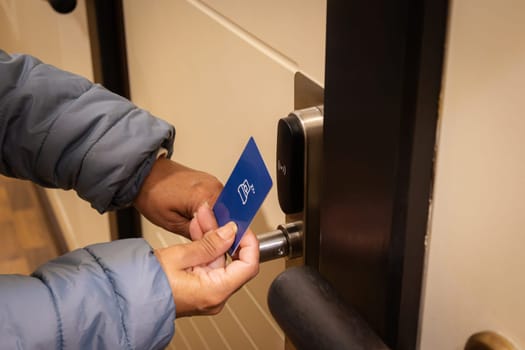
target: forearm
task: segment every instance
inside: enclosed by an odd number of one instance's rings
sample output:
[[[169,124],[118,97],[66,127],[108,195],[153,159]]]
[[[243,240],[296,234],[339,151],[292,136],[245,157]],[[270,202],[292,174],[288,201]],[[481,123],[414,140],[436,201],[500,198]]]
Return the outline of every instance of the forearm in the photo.
[[[7,175],[31,180],[44,186],[76,190],[81,197],[88,201],[100,212],[129,205],[135,197],[151,167],[159,147],[165,147],[171,156],[174,130],[171,125],[138,108],[129,101],[83,78],[45,64],[30,56],[10,56],[0,51],[0,143],[0,172]]]

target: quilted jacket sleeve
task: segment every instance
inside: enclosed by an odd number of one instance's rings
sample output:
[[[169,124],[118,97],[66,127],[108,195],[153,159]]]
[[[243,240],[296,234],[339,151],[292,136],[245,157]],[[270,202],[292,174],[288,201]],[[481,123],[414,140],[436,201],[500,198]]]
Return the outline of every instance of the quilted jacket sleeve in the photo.
[[[171,156],[175,128],[165,122],[152,116],[146,111],[138,108],[127,100],[81,77],[55,68],[27,55],[9,55],[0,50],[0,174],[31,180],[43,186],[74,190],[100,212],[129,205],[136,196],[145,177],[149,172],[160,147],[166,148]]]
[[[163,349],[174,335],[175,306],[166,277],[147,243],[141,239],[130,239],[89,246],[69,253],[45,264],[30,276],[0,275],[0,349],[98,349],[102,350],[137,349]]]
[[[138,108],[128,101],[83,78],[45,64],[30,56],[7,54],[0,50],[0,174],[31,180],[45,186],[74,190],[100,212],[128,205],[133,200],[150,169],[160,147],[166,148],[171,156],[174,130],[172,126]],[[149,245],[142,238],[95,245],[69,253],[40,267],[32,276],[0,275],[0,349],[157,349],[165,346],[174,334],[175,306],[168,281]]]

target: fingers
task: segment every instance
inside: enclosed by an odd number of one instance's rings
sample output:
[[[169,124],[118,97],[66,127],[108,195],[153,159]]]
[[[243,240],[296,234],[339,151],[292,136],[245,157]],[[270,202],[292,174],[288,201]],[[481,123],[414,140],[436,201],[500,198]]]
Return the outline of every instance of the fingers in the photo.
[[[190,223],[189,230],[191,239],[196,240],[201,239],[204,233],[216,229],[218,226],[213,211],[209,205],[208,202],[204,202],[197,210],[194,215],[194,217]]]
[[[155,224],[170,231],[190,237],[191,221],[193,214],[198,211],[203,202],[214,203],[222,189],[222,185],[218,179],[210,174],[189,168],[178,163],[161,157],[154,164],[144,181],[133,203],[143,216]],[[210,226],[209,217],[205,217],[205,223],[208,227],[201,232],[205,232],[215,228]]]
[[[183,268],[198,266],[209,263],[224,255],[225,252],[230,248],[233,243],[237,227],[234,222],[231,222],[215,230],[209,232],[204,235],[202,239],[183,245],[181,251],[178,253],[176,258],[179,262],[178,267]]]
[[[218,227],[213,211],[207,202],[204,202],[199,208],[195,214],[194,217],[190,223],[189,230],[190,236],[192,240],[200,240],[204,235],[204,233],[215,229]],[[213,261],[208,264],[208,268],[220,268],[225,266],[225,257],[226,256],[222,255]]]
[[[213,211],[208,203],[209,202],[203,202],[205,203],[201,205],[197,211],[197,218],[201,228],[203,232],[207,232],[215,229],[218,227],[216,219],[214,214]]]
[[[226,268],[226,280],[232,293],[251,279],[256,276],[259,270],[259,243],[254,233],[249,228],[241,239],[238,250],[238,259],[232,261]]]
[[[245,233],[239,244],[239,260],[249,263],[256,262],[258,266],[259,258],[259,242],[256,236],[250,228]]]
[[[197,307],[189,307],[190,313],[183,312],[186,307],[185,305],[181,315],[196,314],[215,314],[219,312],[228,298],[250,280],[258,274],[259,264],[259,247],[257,239],[251,230],[247,230],[240,243],[239,250],[239,258],[231,263],[225,268],[215,269],[208,269],[197,267],[191,272],[198,277],[198,281],[193,281],[199,288],[194,289],[192,305],[200,305]]]
[[[201,228],[196,214],[190,222],[189,227],[189,233],[190,237],[189,238],[193,241],[199,240],[203,238],[204,233]]]
[[[214,314],[220,311],[228,298],[236,291],[257,274],[259,265],[259,247],[257,239],[251,230],[246,231],[238,249],[238,258],[225,267],[210,268],[209,262],[214,262],[228,250],[233,243],[236,230],[236,225],[232,222],[224,226],[206,233],[201,240],[157,250],[155,252],[169,281],[177,308],[177,316],[184,316],[202,314]]]

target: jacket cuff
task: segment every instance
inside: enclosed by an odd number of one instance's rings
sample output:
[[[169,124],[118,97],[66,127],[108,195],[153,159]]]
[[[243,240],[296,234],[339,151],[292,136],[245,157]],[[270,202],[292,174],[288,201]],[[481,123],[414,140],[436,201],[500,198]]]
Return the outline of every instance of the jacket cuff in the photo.
[[[158,151],[157,150],[156,159],[158,159],[162,157],[166,157],[168,154],[168,150],[166,148],[162,147],[160,147]]]

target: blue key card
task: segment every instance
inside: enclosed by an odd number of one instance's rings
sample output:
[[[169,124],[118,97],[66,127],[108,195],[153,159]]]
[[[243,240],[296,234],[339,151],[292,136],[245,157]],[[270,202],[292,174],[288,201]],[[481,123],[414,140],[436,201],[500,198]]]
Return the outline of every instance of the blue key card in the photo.
[[[231,221],[235,222],[238,228],[234,243],[228,252],[231,256],[235,252],[243,235],[248,228],[252,220],[266,197],[272,186],[272,180],[265,164],[252,136],[248,142],[216,202],[213,209],[215,215],[219,226],[222,226]]]

